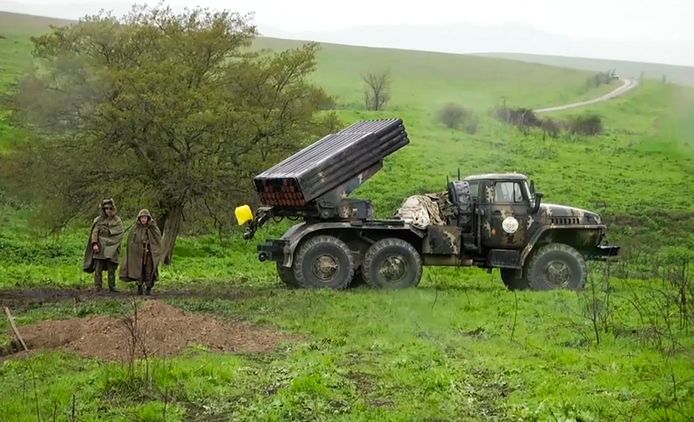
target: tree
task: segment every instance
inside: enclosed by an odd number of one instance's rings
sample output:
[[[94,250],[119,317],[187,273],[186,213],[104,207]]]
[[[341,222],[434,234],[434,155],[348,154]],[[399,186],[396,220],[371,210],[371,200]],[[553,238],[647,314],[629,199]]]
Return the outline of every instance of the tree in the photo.
[[[365,95],[365,104],[367,109],[375,111],[383,110],[390,97],[390,75],[388,71],[384,71],[379,73],[373,72],[369,72],[362,76],[365,86],[364,97]]]
[[[247,49],[257,32],[248,17],[227,11],[218,12],[197,8],[177,15],[168,8],[137,7],[120,19],[104,13],[85,18],[75,25],[54,28],[49,34],[33,39],[38,68],[22,82],[14,102],[16,122],[31,132],[34,141],[24,143],[2,163],[15,193],[42,203],[43,215],[55,227],[60,227],[76,216],[94,213],[94,205],[103,196],[119,197],[125,208],[134,210],[146,204],[155,210],[164,235],[165,264],[170,262],[176,239],[185,221],[197,219],[198,215],[185,215],[190,210],[204,210],[217,221],[226,217],[233,202],[247,196],[251,188],[251,176],[303,145],[307,139],[321,133],[322,119],[317,117],[318,110],[332,107],[332,99],[306,79],[315,67],[316,43],[278,53],[250,54]]]

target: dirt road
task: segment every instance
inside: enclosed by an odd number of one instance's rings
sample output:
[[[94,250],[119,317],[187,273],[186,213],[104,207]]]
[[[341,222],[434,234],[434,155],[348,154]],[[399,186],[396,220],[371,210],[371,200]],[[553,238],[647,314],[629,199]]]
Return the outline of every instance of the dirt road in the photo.
[[[605,101],[624,94],[638,86],[638,81],[634,79],[624,79],[622,85],[610,92],[601,96],[589,100],[557,106],[556,106],[532,110],[536,113],[543,113],[563,110],[580,107]]]

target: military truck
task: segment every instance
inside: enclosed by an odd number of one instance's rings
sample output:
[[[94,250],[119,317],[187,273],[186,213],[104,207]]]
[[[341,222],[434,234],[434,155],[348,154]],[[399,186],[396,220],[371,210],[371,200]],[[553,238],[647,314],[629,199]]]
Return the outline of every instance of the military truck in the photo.
[[[244,237],[249,240],[266,222],[285,218],[299,220],[279,239],[272,239],[258,246],[258,260],[275,262],[281,280],[289,287],[343,289],[359,278],[376,288],[406,288],[419,284],[423,266],[475,266],[487,269],[499,268],[502,280],[509,289],[582,289],[587,279],[586,260],[602,260],[619,255],[619,247],[606,245],[606,228],[598,214],[578,208],[542,203],[543,194],[535,190],[534,183],[520,173],[502,173],[474,175],[447,182],[437,207],[446,209],[437,222],[423,226],[405,218],[377,219],[371,201],[348,198],[349,194],[383,167],[383,159],[410,142],[401,119],[360,121],[334,134],[330,134],[255,177],[254,183],[262,205],[254,216],[248,205],[236,208],[238,224],[247,225]]]

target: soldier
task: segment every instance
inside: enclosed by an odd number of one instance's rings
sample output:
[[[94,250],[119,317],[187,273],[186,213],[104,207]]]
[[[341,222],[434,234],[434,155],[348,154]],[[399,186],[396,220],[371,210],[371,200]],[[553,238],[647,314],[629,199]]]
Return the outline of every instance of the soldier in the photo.
[[[138,294],[144,294],[149,295],[158,276],[158,266],[161,255],[161,232],[147,209],[142,209],[138,214],[137,219],[132,230],[128,235],[126,259],[121,267],[120,278],[127,281],[136,281],[138,285]]]
[[[96,291],[101,291],[102,287],[102,273],[105,269],[108,274],[108,282],[110,292],[116,292],[116,279],[115,275],[118,263],[121,242],[124,235],[124,229],[122,221],[116,214],[116,207],[113,199],[105,199],[101,202],[100,215],[94,219],[85,253],[83,270],[89,273],[94,272],[94,283]]]

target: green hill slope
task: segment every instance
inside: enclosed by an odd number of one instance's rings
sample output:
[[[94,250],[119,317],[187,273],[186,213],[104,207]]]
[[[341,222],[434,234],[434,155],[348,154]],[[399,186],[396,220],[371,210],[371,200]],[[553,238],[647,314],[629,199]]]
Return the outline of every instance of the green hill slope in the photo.
[[[404,50],[357,47],[333,44],[322,44],[319,56],[319,65],[315,75],[316,82],[338,97],[340,107],[344,109],[363,109],[363,86],[360,76],[367,72],[388,70],[392,78],[392,98],[390,109],[397,112],[405,108],[415,108],[424,112],[433,112],[440,105],[450,101],[457,102],[474,109],[484,110],[505,100],[509,103],[522,104],[531,107],[563,103],[598,95],[613,88],[608,86],[590,90],[586,88],[586,79],[590,76],[590,72],[505,60],[462,55]],[[300,41],[260,38],[254,43],[255,48],[273,50],[291,48],[300,45]]]
[[[58,19],[5,12],[0,11],[0,92],[4,92],[10,84],[14,82],[25,70],[31,60],[31,44],[30,37],[48,31],[51,25],[60,25],[69,23],[70,21]]]
[[[610,87],[603,87],[599,90],[587,90],[585,82],[590,72],[505,60],[462,55],[322,44],[315,80],[338,98],[341,108],[350,109],[361,108],[363,101],[361,75],[369,71],[390,70],[393,82],[391,107],[396,110],[405,107],[415,107],[429,112],[449,100],[463,103],[472,108],[485,109],[506,99],[510,103],[526,103],[529,107],[551,105],[594,95],[606,91]],[[30,61],[31,44],[28,37],[49,30],[49,25],[61,25],[69,22],[63,20],[0,12],[0,31],[6,38],[0,40],[0,55],[6,59],[0,64],[3,76],[0,82],[6,84],[16,79],[23,72]],[[298,46],[303,42],[259,37],[254,44],[255,49],[284,49]]]
[[[660,80],[664,74],[669,81],[679,84],[694,86],[694,67],[653,63],[586,58],[512,53],[486,53],[479,56],[516,60],[524,62],[544,64],[554,66],[595,71],[605,71],[609,69],[616,69],[617,73],[625,77],[639,78],[643,73],[643,78],[656,79]]]

